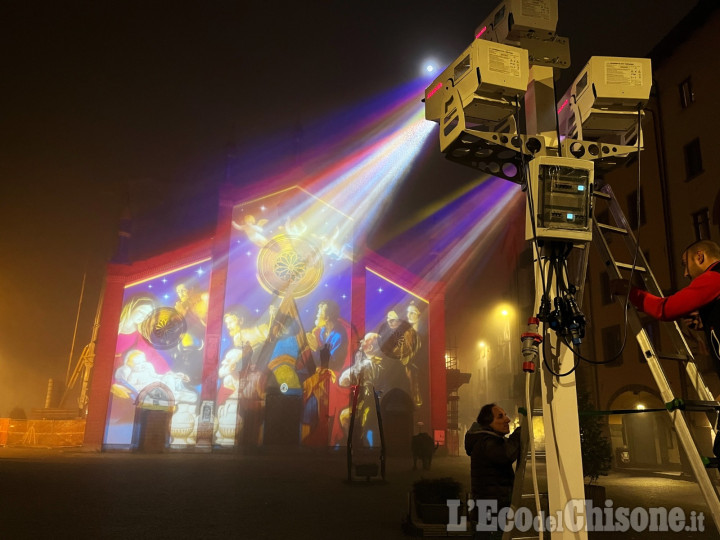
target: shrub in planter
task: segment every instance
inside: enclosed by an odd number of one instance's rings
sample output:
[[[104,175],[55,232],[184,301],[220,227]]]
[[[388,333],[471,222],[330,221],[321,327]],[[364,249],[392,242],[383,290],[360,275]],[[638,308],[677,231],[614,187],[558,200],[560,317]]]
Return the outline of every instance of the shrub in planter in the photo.
[[[603,422],[600,416],[589,414],[580,414],[579,419],[582,463],[583,467],[583,476],[589,479],[589,484],[594,484],[600,476],[606,476],[612,465],[612,447],[610,441],[604,436],[602,428]],[[578,411],[592,412],[596,409],[590,401],[589,392],[582,390],[578,390]]]
[[[595,484],[600,476],[606,476],[611,467],[613,454],[611,443],[604,435],[602,429],[603,423],[600,416],[589,414],[581,414],[579,418],[583,475],[589,481],[585,486],[585,498],[592,501],[594,507],[603,507],[606,496],[605,487]],[[591,402],[587,391],[578,390],[578,407],[579,411],[593,412],[595,408]]]

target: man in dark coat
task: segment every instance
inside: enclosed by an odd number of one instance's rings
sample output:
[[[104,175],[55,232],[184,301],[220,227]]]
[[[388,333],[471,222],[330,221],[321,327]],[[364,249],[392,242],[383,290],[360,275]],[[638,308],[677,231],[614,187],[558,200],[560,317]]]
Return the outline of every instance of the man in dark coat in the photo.
[[[510,419],[502,408],[493,403],[482,406],[477,419],[465,436],[465,449],[467,454],[471,456],[471,486],[472,496],[474,500],[497,501],[497,511],[510,506],[514,480],[514,473],[512,465],[519,457],[521,448],[520,429],[516,429],[509,437],[505,437],[510,431]],[[479,523],[488,523],[489,519],[480,516]],[[494,538],[496,533],[498,538],[503,534],[499,531],[486,537]]]

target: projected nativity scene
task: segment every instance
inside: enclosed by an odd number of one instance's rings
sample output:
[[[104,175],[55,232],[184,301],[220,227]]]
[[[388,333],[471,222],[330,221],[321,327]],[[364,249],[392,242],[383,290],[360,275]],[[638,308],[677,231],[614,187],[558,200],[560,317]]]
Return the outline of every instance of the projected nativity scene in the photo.
[[[230,189],[222,195],[216,236],[138,263],[109,265],[85,441],[106,450],[136,451],[251,449],[273,444],[335,447],[346,446],[352,422],[354,446],[373,448],[381,444],[373,392],[377,393],[388,453],[407,454],[417,425],[421,422],[427,431],[445,433],[446,403],[442,286],[427,283],[357,243],[357,224],[349,215],[304,188],[295,186],[266,194]],[[353,415],[352,392],[360,392]]]

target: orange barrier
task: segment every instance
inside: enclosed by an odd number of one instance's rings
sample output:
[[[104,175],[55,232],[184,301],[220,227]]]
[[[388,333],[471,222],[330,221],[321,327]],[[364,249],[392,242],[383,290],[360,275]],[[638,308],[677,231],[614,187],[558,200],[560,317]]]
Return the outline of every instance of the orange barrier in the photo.
[[[23,420],[0,418],[0,446],[16,446],[65,447],[82,446],[84,437],[86,420],[82,419],[68,420]]]

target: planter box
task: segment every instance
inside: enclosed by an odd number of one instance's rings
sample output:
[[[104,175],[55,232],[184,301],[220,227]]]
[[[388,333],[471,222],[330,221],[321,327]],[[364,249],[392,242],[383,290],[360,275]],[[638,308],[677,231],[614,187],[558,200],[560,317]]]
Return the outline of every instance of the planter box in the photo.
[[[447,504],[440,504],[420,503],[418,502],[416,507],[418,516],[424,523],[433,524],[449,524],[449,509]]]

